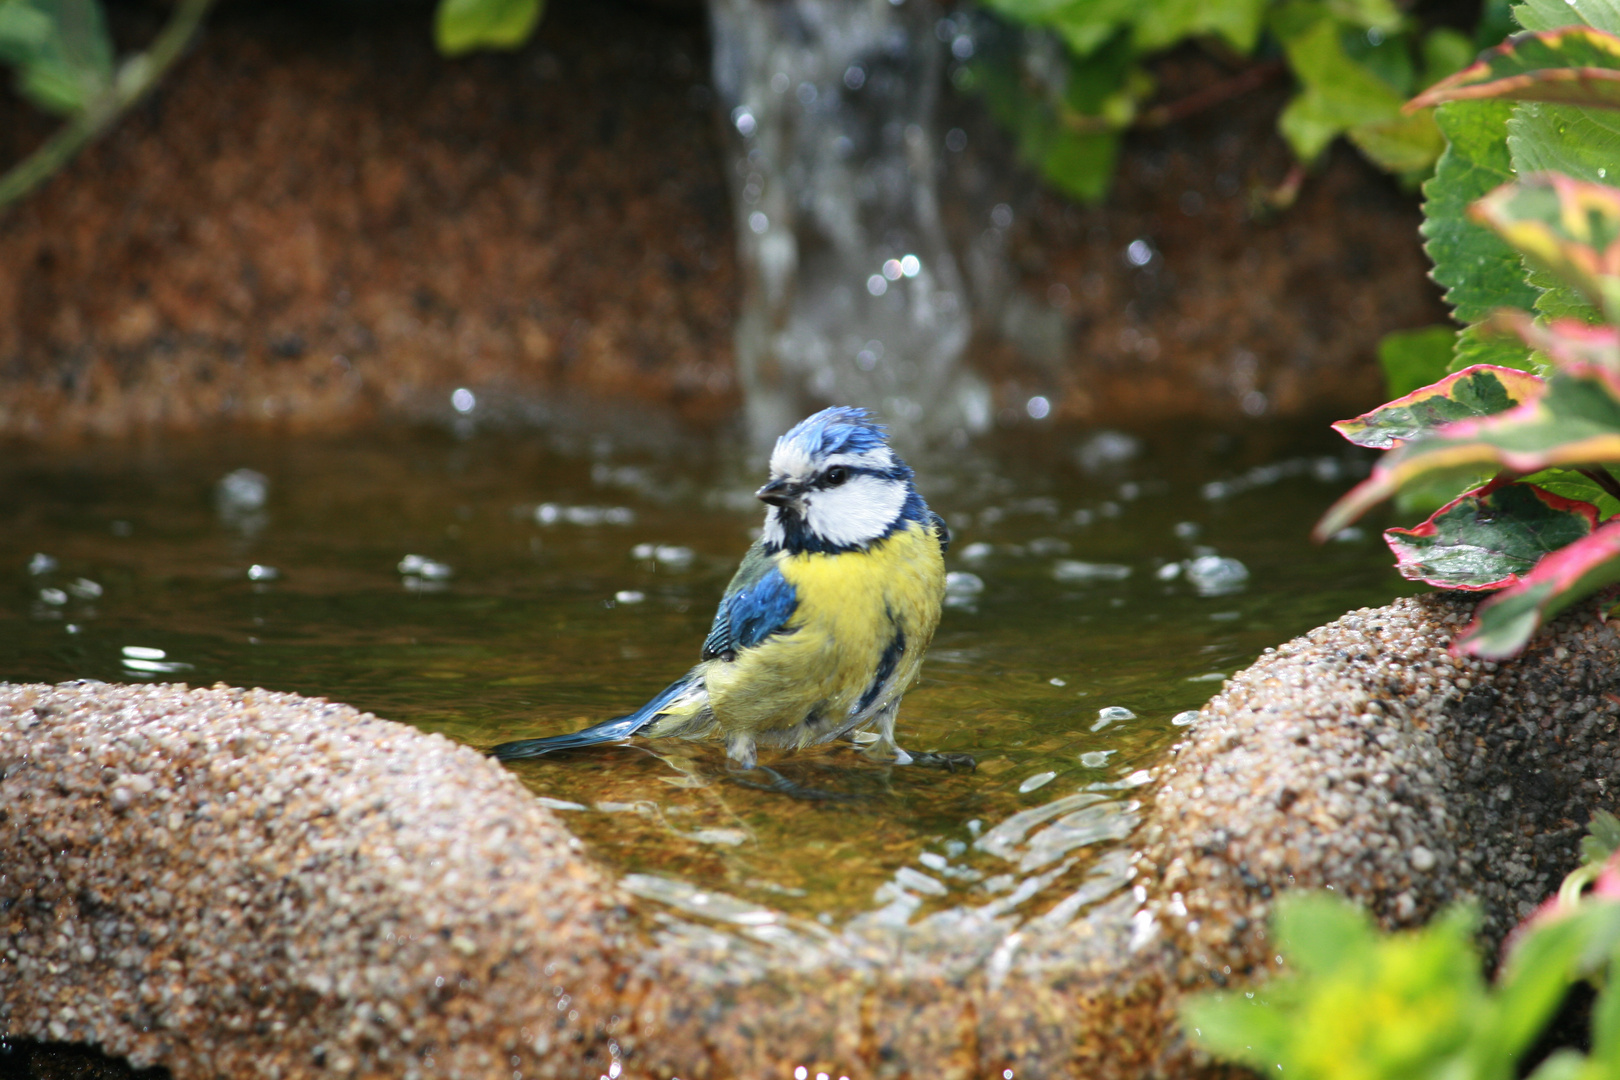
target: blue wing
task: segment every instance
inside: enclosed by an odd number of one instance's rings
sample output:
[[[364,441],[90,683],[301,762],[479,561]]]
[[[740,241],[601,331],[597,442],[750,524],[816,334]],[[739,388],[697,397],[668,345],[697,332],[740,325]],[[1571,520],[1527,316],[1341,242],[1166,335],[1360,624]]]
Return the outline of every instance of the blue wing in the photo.
[[[797,601],[795,589],[782,575],[772,559],[757,545],[751,549],[728,587],[703,646],[702,657],[707,660],[756,645],[770,635],[781,630],[796,609]]]

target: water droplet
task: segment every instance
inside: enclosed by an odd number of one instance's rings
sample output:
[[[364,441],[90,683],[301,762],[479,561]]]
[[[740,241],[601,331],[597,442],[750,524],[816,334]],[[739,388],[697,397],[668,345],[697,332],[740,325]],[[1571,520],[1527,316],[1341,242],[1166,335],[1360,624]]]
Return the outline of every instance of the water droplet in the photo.
[[[645,593],[637,590],[620,590],[615,593],[615,601],[620,604],[638,604],[642,602],[646,599]]]
[[[1067,583],[1082,584],[1125,580],[1131,573],[1131,567],[1117,564],[1103,564],[1064,559],[1055,561],[1053,568],[1053,575],[1056,580]]]
[[[100,584],[85,578],[79,578],[66,586],[67,591],[72,595],[80,599],[87,600],[96,599],[103,595],[103,588]]]
[[[451,405],[459,413],[464,415],[472,412],[477,403],[475,394],[467,388],[457,388],[451,395]]]
[[[277,580],[281,576],[279,570],[271,565],[253,564],[248,568],[247,576],[250,581],[259,582],[265,582]]]
[[[1046,418],[1051,413],[1051,404],[1048,398],[1040,395],[1036,395],[1027,400],[1025,408],[1028,415],[1032,418],[1038,420]]]
[[[845,72],[843,78],[844,85],[851,90],[859,90],[864,84],[866,80],[866,73],[859,65],[852,65]]]
[[[960,152],[966,149],[968,140],[965,131],[959,128],[952,128],[947,133],[945,139],[946,148],[953,152]]]
[[[791,80],[787,73],[779,71],[772,75],[770,82],[771,89],[778,94],[785,94],[789,88]]]
[[[738,132],[746,138],[754,134],[757,127],[757,121],[750,111],[745,107],[740,106],[732,112],[732,122]]]
[[[39,596],[44,603],[54,606],[61,606],[67,604],[68,596],[63,590],[52,587],[40,589]]]
[[[888,288],[888,282],[882,274],[873,274],[867,280],[866,284],[867,290],[871,295],[875,297],[884,295]]]
[[[1066,680],[1060,677],[1053,677],[1048,680],[1050,685],[1058,687],[1063,687],[1067,685]]]
[[[44,553],[35,553],[28,563],[27,570],[30,575],[39,576],[52,572],[58,567],[58,561],[53,557]]]
[[[921,261],[916,255],[906,254],[899,261],[900,272],[907,278],[913,278],[917,276],[921,269]]]
[[[996,227],[1003,229],[1010,227],[1015,219],[1012,209],[1007,203],[1000,203],[993,208],[990,214],[991,223]]]
[[[903,271],[901,261],[897,259],[889,259],[884,262],[882,266],[882,276],[888,281],[892,282],[898,280],[902,275]]]
[[[1184,563],[1187,577],[1199,594],[1205,596],[1225,595],[1240,591],[1246,585],[1250,572],[1239,560],[1212,555],[1204,555]]]
[[[1130,264],[1137,267],[1145,266],[1152,260],[1154,253],[1152,248],[1146,240],[1136,238],[1126,248],[1125,257]]]
[[[1188,710],[1179,713],[1172,717],[1171,723],[1176,726],[1186,726],[1190,725],[1197,720],[1199,713],[1197,710]]]
[[[974,55],[974,43],[972,37],[966,34],[959,34],[951,41],[951,53],[957,60],[968,60]]]
[[[1116,752],[1112,750],[1103,750],[1084,753],[1080,755],[1080,763],[1087,768],[1102,768],[1110,757]]]
[[[796,91],[796,96],[801,105],[807,107],[814,103],[818,95],[818,90],[813,83],[806,81],[800,83]]]

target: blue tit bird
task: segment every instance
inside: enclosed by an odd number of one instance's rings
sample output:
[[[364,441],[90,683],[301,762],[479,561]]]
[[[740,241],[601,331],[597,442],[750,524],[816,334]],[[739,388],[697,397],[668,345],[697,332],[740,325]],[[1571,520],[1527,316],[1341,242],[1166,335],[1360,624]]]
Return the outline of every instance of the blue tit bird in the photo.
[[[757,747],[800,748],[862,733],[868,756],[902,765],[916,761],[953,766],[973,764],[965,755],[909,755],[893,739],[901,696],[915,681],[941,615],[949,530],[912,484],[913,472],[888,445],[887,432],[862,409],[836,406],[811,415],[778,439],[770,459],[768,482],[755,493],[767,506],[762,534],[749,549],[723,595],[697,665],[633,713],[568,734],[503,743],[490,752],[504,761],[641,736],[723,739],[730,762],[747,769],[755,765]]]

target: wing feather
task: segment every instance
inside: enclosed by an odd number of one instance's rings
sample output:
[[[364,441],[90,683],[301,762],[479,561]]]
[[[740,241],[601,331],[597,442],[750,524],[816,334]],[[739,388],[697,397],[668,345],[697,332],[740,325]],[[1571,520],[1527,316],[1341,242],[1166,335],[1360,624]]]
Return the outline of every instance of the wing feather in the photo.
[[[703,646],[702,657],[706,660],[756,645],[771,634],[779,631],[791,616],[797,605],[796,591],[780,572],[773,558],[764,553],[762,545],[756,544],[745,557],[720,603],[713,623]]]

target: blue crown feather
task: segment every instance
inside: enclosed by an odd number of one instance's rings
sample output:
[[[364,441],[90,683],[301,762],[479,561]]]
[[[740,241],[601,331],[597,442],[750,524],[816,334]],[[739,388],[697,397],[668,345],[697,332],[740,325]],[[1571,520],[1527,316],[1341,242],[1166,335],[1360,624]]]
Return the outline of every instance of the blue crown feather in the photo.
[[[782,436],[781,443],[800,443],[811,457],[824,457],[842,453],[860,454],[887,445],[887,431],[862,408],[836,405],[823,410],[803,420]]]

